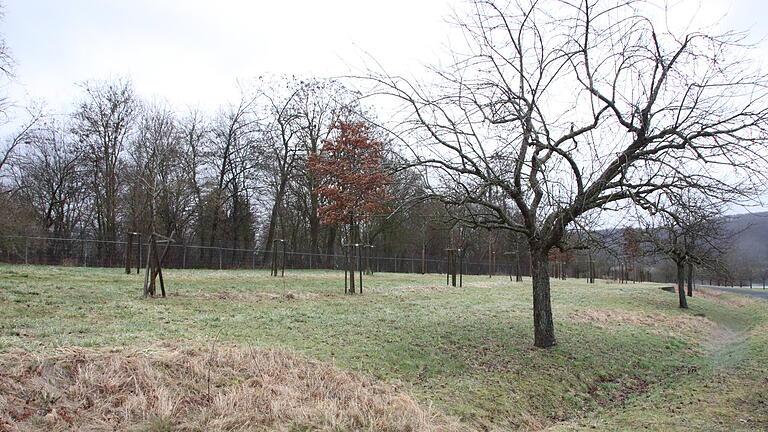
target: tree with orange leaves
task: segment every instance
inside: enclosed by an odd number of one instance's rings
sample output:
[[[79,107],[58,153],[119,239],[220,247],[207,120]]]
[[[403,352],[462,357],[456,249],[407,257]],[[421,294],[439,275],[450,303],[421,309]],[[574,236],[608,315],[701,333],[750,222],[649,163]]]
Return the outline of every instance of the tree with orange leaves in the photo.
[[[388,199],[387,184],[392,179],[383,171],[383,157],[384,145],[381,141],[371,138],[369,126],[362,122],[340,121],[333,127],[336,133],[335,140],[324,140],[319,154],[310,155],[309,167],[320,180],[319,186],[313,191],[323,200],[318,212],[323,225],[345,224],[349,226],[349,244],[355,244],[356,223],[369,221],[376,215],[386,213],[390,209],[385,205]],[[350,292],[354,294],[354,258],[351,262]]]

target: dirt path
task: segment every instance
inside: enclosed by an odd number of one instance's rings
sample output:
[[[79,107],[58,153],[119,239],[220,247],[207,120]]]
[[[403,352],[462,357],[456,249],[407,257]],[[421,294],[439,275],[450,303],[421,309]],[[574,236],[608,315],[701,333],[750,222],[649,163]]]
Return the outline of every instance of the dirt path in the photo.
[[[708,358],[713,369],[719,371],[725,371],[730,369],[744,359],[745,355],[744,348],[742,343],[746,337],[746,332],[721,324],[713,330],[706,344],[709,351]]]

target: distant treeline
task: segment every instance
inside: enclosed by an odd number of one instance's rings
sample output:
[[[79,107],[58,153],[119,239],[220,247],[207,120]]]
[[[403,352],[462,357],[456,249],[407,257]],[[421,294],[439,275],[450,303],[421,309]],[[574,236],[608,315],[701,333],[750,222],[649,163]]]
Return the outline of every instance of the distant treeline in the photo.
[[[485,260],[497,253],[499,258],[521,240],[508,232],[454,227],[440,203],[415,199],[423,194],[421,177],[413,170],[398,169],[399,156],[390,136],[376,126],[375,111],[360,104],[358,94],[335,80],[286,78],[272,81],[258,80],[236,102],[222,105],[214,114],[192,109],[180,113],[165,105],[143,101],[135,92],[129,80],[86,81],[71,113],[55,115],[38,114],[4,147],[2,208],[0,234],[65,238],[84,238],[105,241],[98,252],[102,260],[120,260],[111,242],[124,240],[127,232],[170,234],[181,244],[249,249],[270,250],[274,239],[285,239],[292,250],[328,254],[338,253],[348,234],[343,225],[322,226],[318,211],[321,202],[315,191],[319,181],[307,167],[308,156],[320,152],[324,140],[334,139],[332,125],[341,120],[365,121],[387,146],[387,168],[391,173],[389,212],[360,225],[357,234],[363,242],[375,245],[380,255],[409,257],[442,256],[446,247],[461,247],[466,259]],[[218,260],[213,255],[202,259]]]

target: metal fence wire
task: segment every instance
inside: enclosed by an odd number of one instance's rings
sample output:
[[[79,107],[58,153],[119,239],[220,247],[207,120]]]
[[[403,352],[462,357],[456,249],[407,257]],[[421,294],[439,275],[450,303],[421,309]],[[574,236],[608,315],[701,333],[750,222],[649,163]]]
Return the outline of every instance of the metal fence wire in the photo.
[[[130,249],[125,241],[109,241],[81,238],[59,238],[35,236],[0,236],[0,260],[4,262],[60,266],[95,267],[124,267],[126,263],[126,250],[131,252],[130,262],[133,270],[146,266],[148,241],[146,237],[134,242]],[[177,269],[218,269],[223,270],[246,269],[269,269],[273,258],[271,252],[261,249],[245,249],[172,243],[168,245],[168,251],[162,267]],[[423,256],[408,256],[404,254],[387,255],[375,252],[361,258],[357,266],[377,272],[410,273],[445,273],[447,269],[447,257]],[[289,246],[285,253],[285,269],[343,269],[348,258],[342,251],[332,254],[292,250]],[[463,274],[509,274],[514,271],[513,262],[500,260],[464,260],[462,266]],[[522,269],[523,274],[529,275],[528,268],[524,265]]]

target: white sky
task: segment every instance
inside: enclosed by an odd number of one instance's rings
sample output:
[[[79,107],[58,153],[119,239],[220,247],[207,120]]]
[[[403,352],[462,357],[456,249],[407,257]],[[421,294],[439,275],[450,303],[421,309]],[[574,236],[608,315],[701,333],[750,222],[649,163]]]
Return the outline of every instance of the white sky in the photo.
[[[451,29],[445,21],[456,7],[461,7],[461,0],[306,0],[284,1],[250,0],[4,0],[5,16],[0,27],[17,63],[16,81],[9,89],[12,99],[20,103],[42,98],[55,110],[68,111],[78,94],[77,81],[130,76],[140,96],[168,101],[177,106],[197,105],[210,110],[237,96],[236,81],[267,74],[293,74],[305,76],[336,76],[362,69],[368,53],[392,73],[415,74],[441,54]],[[689,13],[698,10],[696,22],[714,22],[723,28],[751,29],[755,39],[768,37],[768,24],[763,23],[768,13],[768,0],[669,0],[669,4],[686,3],[675,9]]]
[[[141,96],[164,99],[179,105],[199,104],[206,108],[212,108],[236,96],[236,79],[248,79],[265,74],[293,74],[305,76],[329,76],[346,74],[362,65],[368,52],[392,70],[416,70],[439,50],[445,31],[443,20],[451,11],[448,0],[393,0],[383,1],[347,0],[317,1],[173,0],[5,0],[5,18],[0,27],[17,63],[17,82],[12,93],[15,99],[24,98],[25,93],[34,98],[45,98],[54,108],[69,104],[77,94],[75,83],[88,79],[130,76]]]

